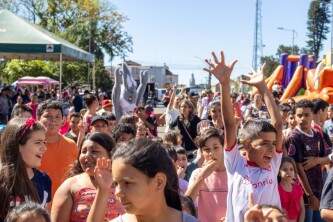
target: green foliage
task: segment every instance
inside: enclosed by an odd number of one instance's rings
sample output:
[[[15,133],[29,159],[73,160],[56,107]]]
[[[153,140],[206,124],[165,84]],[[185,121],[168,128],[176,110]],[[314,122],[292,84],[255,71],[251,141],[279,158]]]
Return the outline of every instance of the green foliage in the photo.
[[[296,45],[295,44],[294,49],[292,46],[280,45],[278,46],[280,47],[278,47],[276,55],[279,57],[281,54],[286,53],[290,55],[292,54],[297,55],[300,53],[300,50],[298,46]]]
[[[30,61],[14,60],[12,60],[8,62],[7,61],[6,65],[3,70],[2,75],[4,82],[11,83],[24,76],[46,76],[50,77],[54,79],[58,79],[57,73],[57,69],[56,65],[52,62],[34,60]]]
[[[314,54],[316,58],[319,58],[319,54],[321,49],[323,45],[323,41],[327,39],[326,35],[327,35],[329,31],[330,13],[329,6],[330,0],[312,0],[310,4],[310,7],[308,11],[308,16],[307,27],[308,31],[307,35],[308,39],[307,44],[308,49]]]
[[[279,64],[279,60],[273,56],[265,56],[261,58],[261,62],[262,64],[266,63],[265,69],[263,70],[264,72],[264,74],[266,78],[270,76]]]
[[[64,0],[60,1],[56,0],[18,0],[10,1],[6,0],[6,8],[17,14],[26,18],[32,22],[39,25],[58,36],[63,38],[85,50],[94,54],[96,59],[96,86],[103,89],[110,88],[112,83],[111,79],[107,74],[103,64],[104,54],[108,54],[111,60],[117,56],[126,57],[128,53],[132,52],[132,39],[123,28],[123,24],[128,19],[112,7],[110,1],[104,0]],[[8,62],[5,68],[0,70],[4,80],[9,83],[14,81],[23,76],[29,75],[33,76],[38,75],[52,76],[57,79],[59,75],[59,67],[58,63],[35,61],[29,62],[16,61],[12,62]],[[92,83],[92,78],[91,73],[92,67],[88,68],[88,64],[81,62],[66,62],[63,66],[63,80],[64,86],[75,83],[80,84]]]
[[[96,86],[104,91],[109,92],[111,92],[113,86],[113,82],[110,77],[108,72],[105,69],[102,61],[98,61],[96,64]]]

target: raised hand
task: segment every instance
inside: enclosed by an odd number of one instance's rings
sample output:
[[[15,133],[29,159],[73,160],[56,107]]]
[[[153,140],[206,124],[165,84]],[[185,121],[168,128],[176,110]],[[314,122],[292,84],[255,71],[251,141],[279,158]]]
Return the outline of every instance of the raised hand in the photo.
[[[202,171],[200,172],[200,176],[204,179],[208,177],[216,168],[218,164],[219,163],[215,160],[208,160],[208,161],[204,163],[202,167]]]
[[[213,62],[210,62],[212,61],[206,59],[205,61],[209,66],[209,68],[204,68],[204,70],[208,72],[213,74],[219,81],[221,84],[228,83],[229,83],[230,79],[230,76],[233,70],[234,66],[237,62],[237,60],[234,60],[231,64],[227,65],[225,64],[225,60],[223,51],[221,51],[221,60],[219,61],[215,53],[213,52],[212,51]]]
[[[149,71],[148,70],[140,72],[140,83],[147,83],[148,81]]]
[[[122,76],[122,72],[120,67],[118,67],[115,72],[115,83],[120,85],[121,83]]]
[[[248,85],[253,86],[257,88],[265,85],[264,78],[263,70],[264,70],[266,64],[263,64],[261,68],[257,71],[252,70],[254,74],[250,75],[245,76],[249,79],[243,79],[239,81],[241,82]]]
[[[112,181],[111,166],[111,160],[103,157],[104,158],[98,158],[94,171],[94,177],[97,183],[98,189],[106,191],[110,190],[113,180]]]
[[[199,122],[199,128],[198,126],[199,130],[199,134],[201,134],[207,129],[213,126],[210,125],[210,121],[208,120],[203,120]]]
[[[185,176],[185,168],[181,167],[182,166],[178,166],[176,167],[178,178],[182,178],[182,180]]]

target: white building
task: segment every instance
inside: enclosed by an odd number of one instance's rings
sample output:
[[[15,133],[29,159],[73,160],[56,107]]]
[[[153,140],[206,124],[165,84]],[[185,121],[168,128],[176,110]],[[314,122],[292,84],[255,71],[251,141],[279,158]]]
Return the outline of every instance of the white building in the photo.
[[[140,64],[130,60],[125,62],[128,66],[133,75],[134,81],[135,79],[138,83],[140,79],[140,72],[148,70],[149,72],[148,83],[150,84],[154,84],[155,88],[164,88],[168,84],[178,84],[178,75],[174,74],[170,71],[168,66],[164,65],[165,66],[143,66]],[[114,67],[108,69],[111,75],[112,78],[113,76]]]

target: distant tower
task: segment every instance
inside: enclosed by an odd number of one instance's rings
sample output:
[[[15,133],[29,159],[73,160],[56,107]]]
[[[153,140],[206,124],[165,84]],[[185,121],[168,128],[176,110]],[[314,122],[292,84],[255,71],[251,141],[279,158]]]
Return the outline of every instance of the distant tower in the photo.
[[[255,70],[260,66],[261,60],[260,62],[262,55],[263,57],[263,51],[262,32],[262,0],[256,0],[256,5],[255,20],[254,39],[253,52],[252,65]]]
[[[195,80],[193,72],[191,75],[190,84],[189,83],[190,87],[191,87],[196,85]]]

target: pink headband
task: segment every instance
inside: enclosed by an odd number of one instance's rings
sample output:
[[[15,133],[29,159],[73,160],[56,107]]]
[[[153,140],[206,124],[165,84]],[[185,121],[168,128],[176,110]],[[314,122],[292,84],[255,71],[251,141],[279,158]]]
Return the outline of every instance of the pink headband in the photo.
[[[33,118],[28,118],[24,124],[21,128],[19,132],[18,131],[19,140],[21,140],[32,127],[36,124],[36,120]]]

